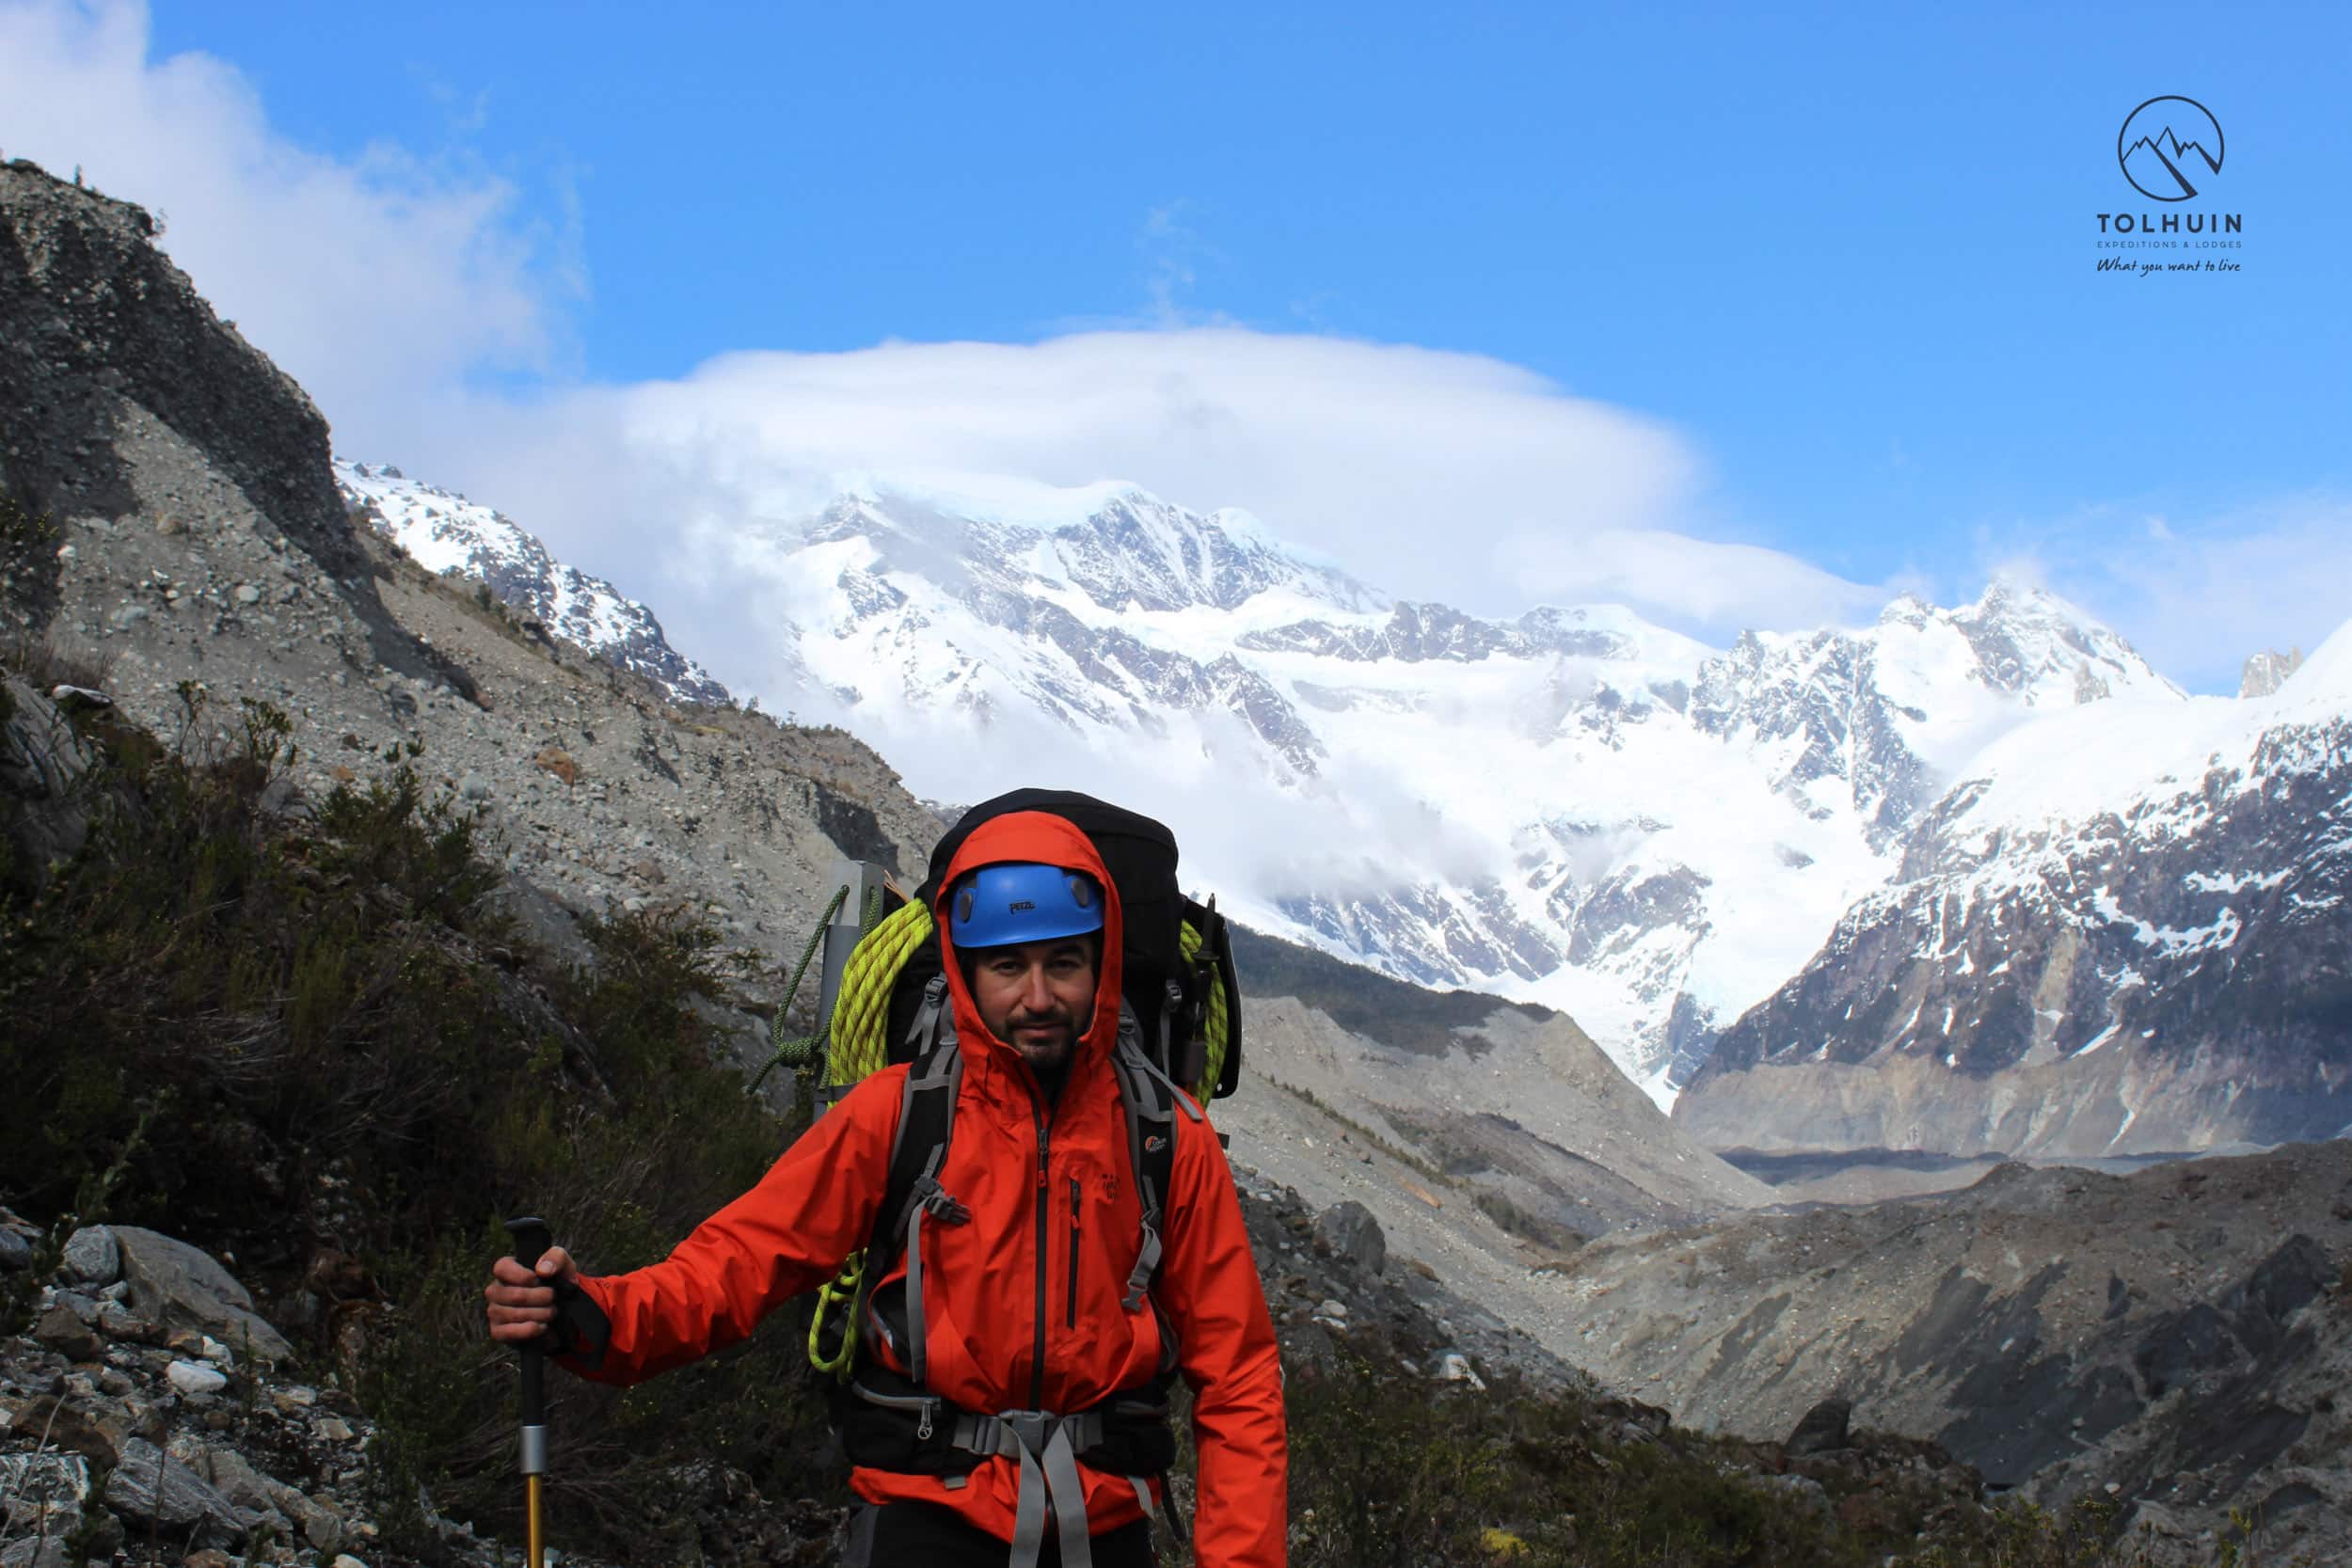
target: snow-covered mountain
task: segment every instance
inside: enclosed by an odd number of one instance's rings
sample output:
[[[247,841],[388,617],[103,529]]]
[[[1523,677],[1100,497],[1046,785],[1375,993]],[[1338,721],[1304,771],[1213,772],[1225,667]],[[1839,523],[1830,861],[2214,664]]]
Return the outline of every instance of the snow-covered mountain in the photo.
[[[501,514],[448,491],[407,478],[396,467],[336,460],[333,473],[347,504],[358,509],[372,526],[429,569],[481,580],[504,603],[534,619],[546,632],[655,682],[679,701],[723,704],[729,695],[705,670],[672,648],[653,612],[606,581],[554,560],[541,540]]]
[[[1986,748],[1910,834],[1892,883],[1856,902],[1814,960],[1727,1032],[1675,1114],[1708,1142],[1767,1148],[1880,1147],[2081,1155],[2201,1148],[2234,1140],[2266,1143],[2352,1133],[2352,626],[2344,627],[2270,693],[2241,700],[2200,698],[2154,713],[2127,703],[2022,725]]]
[[[2039,588],[1996,581],[1977,603],[1947,610],[1905,595],[1866,628],[1747,634],[1720,651],[1610,606],[1541,608],[1501,621],[1389,594],[1232,510],[1199,514],[1130,485],[919,485],[859,477],[809,511],[703,528],[693,543],[774,638],[766,667],[728,673],[775,705],[835,718],[881,748],[925,796],[964,800],[1040,779],[1098,788],[1168,819],[1184,842],[1187,874],[1246,921],[1422,983],[1492,989],[1568,1010],[1661,1102],[1706,1060],[1717,1034],[1804,966],[1851,904],[1899,870],[1905,832],[1990,740],[2035,717],[2112,698],[2141,711],[2184,700],[2114,632]],[[409,529],[454,559],[502,561],[514,546],[485,546],[486,511],[403,481]],[[347,481],[389,513],[393,493],[381,469],[346,468]]]
[[[930,795],[966,800],[1016,781],[1040,758],[1103,777],[1178,827],[1191,866],[1248,920],[1423,983],[1477,985],[1566,1008],[1662,1101],[1704,1058],[1715,1033],[1804,964],[1851,901],[1894,871],[1899,832],[1978,745],[2035,712],[2117,695],[2172,705],[2181,695],[2112,632],[2044,592],[2006,582],[1955,611],[1902,597],[1862,630],[1750,635],[1720,652],[1612,606],[1545,608],[1499,621],[1388,594],[1279,539],[1241,512],[1193,513],[1131,486],[996,488],[983,497],[863,480],[808,518],[723,535],[729,569],[773,584],[779,671],[820,688]]]

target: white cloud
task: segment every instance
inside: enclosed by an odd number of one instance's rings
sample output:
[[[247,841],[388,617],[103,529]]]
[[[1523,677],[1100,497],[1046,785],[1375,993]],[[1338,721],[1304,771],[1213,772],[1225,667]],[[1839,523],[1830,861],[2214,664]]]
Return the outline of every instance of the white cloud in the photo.
[[[2244,660],[2254,652],[2300,646],[2307,654],[2352,616],[2352,502],[2340,497],[2296,496],[2200,519],[2150,515],[2110,521],[2105,516],[2051,530],[2034,550],[2035,563],[2053,585],[2125,633],[2156,668],[2195,691],[2234,693]]]
[[[230,63],[198,53],[154,58],[146,9],[129,1],[0,0],[0,93],[5,148],[169,215],[165,245],[214,304],[313,393],[348,456],[394,461],[508,510],[564,551],[665,610],[694,653],[756,642],[760,611],[683,561],[694,530],[757,527],[816,505],[837,474],[1008,475],[1064,485],[1127,479],[1196,509],[1237,505],[1391,593],[1507,615],[1541,600],[1619,599],[1703,635],[1864,614],[1883,597],[1776,550],[1690,537],[1706,474],[1692,443],[1663,420],[1572,393],[1531,371],[1475,355],[1174,321],[1175,297],[1200,247],[1177,202],[1150,214],[1141,242],[1164,310],[1145,327],[1072,333],[1036,343],[890,343],[842,354],[746,353],[718,356],[677,382],[582,388],[566,378],[564,309],[583,296],[577,203],[558,170],[533,198],[466,161],[428,161],[389,145],[342,160],[299,147],[273,128],[255,87]],[[462,129],[485,110],[455,88],[426,83]],[[521,372],[505,393],[485,389],[484,372]]]
[[[1661,421],[1567,392],[1535,373],[1482,356],[1328,338],[1213,327],[1080,333],[1030,345],[891,343],[839,355],[764,353],[721,356],[679,381],[584,392],[525,411],[453,410],[435,444],[449,463],[436,476],[496,500],[619,580],[652,584],[672,566],[686,517],[751,527],[806,512],[845,474],[878,473],[957,486],[959,475],[1016,475],[1063,486],[1125,479],[1195,509],[1236,505],[1390,593],[1506,615],[1543,600],[1622,599],[1696,629],[1796,626],[1873,610],[1886,596],[1756,545],[1716,545],[1666,529],[1692,507],[1703,468],[1688,441]]]
[[[147,8],[125,0],[81,4],[0,4],[0,151],[33,160],[63,177],[78,166],[91,184],[168,219],[162,244],[219,312],[305,386],[342,436],[384,445],[417,438],[416,411],[476,371],[540,371],[553,364],[561,344],[562,257],[555,257],[518,213],[516,189],[479,169],[437,166],[385,144],[344,161],[303,150],[273,131],[254,87],[232,65],[198,52],[153,59]]]
[[[2352,499],[2316,494],[2285,497],[2205,515],[2166,514],[2133,505],[2097,504],[2055,520],[1979,532],[1977,557],[1988,575],[2010,576],[2047,586],[2122,632],[2158,671],[2193,692],[2234,694],[2248,656],[2298,646],[2308,653],[2352,617]]]

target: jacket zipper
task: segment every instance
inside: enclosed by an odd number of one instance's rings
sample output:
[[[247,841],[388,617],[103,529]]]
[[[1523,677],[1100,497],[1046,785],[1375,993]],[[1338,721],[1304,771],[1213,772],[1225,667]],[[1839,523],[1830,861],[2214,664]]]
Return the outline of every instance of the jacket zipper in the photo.
[[[1035,1338],[1029,1409],[1042,1409],[1045,1363],[1048,1289],[1049,1180],[1050,1124],[1035,1088],[1031,1088],[1032,1108],[1038,1138],[1038,1171],[1035,1190],[1036,1261]]]
[[[1078,1274],[1081,1228],[1081,1183],[1075,1176],[1070,1178],[1071,1220],[1066,1326],[1074,1331],[1078,1296]]]

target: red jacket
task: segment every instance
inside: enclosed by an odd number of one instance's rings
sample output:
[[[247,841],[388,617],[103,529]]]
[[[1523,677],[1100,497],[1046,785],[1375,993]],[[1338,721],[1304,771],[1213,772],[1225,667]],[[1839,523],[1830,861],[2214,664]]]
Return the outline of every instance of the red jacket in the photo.
[[[999,817],[976,830],[953,860],[944,887],[977,866],[1017,860],[1089,871],[1108,893],[1094,1014],[1059,1100],[1046,1107],[1026,1063],[985,1030],[956,963],[944,918],[937,922],[964,1063],[942,1186],[971,1211],[970,1223],[923,1227],[929,1387],[958,1405],[981,1412],[1037,1407],[1073,1413],[1151,1379],[1161,1359],[1161,1328],[1149,1302],[1128,1313],[1120,1299],[1138,1247],[1140,1216],[1109,1052],[1120,1022],[1121,914],[1114,885],[1086,835],[1059,816],[1031,811]],[[816,1123],[749,1193],[703,1224],[660,1265],[580,1283],[612,1322],[610,1345],[595,1379],[631,1384],[745,1338],[771,1308],[831,1277],[845,1255],[868,1242],[886,1179],[906,1067],[873,1075]],[[1154,1297],[1176,1333],[1181,1372],[1193,1389],[1199,1475],[1195,1549],[1200,1568],[1279,1568],[1286,1559],[1286,1438],[1278,1351],[1232,1177],[1213,1128],[1181,1110]],[[997,1456],[954,1489],[930,1477],[859,1467],[851,1485],[869,1501],[915,1499],[949,1508],[1001,1540],[1012,1538],[1019,1482],[1016,1462]],[[1140,1517],[1141,1505],[1125,1479],[1082,1467],[1089,1529],[1096,1534]],[[1032,1384],[1042,1307],[1042,1378]],[[1049,1154],[1040,1168],[1041,1125]]]

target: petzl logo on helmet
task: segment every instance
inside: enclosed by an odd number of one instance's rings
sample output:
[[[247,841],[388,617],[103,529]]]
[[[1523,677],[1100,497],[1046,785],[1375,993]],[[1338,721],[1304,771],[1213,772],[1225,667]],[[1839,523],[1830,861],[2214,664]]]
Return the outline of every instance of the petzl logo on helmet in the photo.
[[[2123,173],[2134,187],[2152,199],[2166,202],[2186,201],[2200,195],[2200,182],[2220,173],[2224,153],[2223,135],[2213,114],[2194,99],[2167,94],[2144,102],[2128,116],[2118,135],[2118,160]]]

